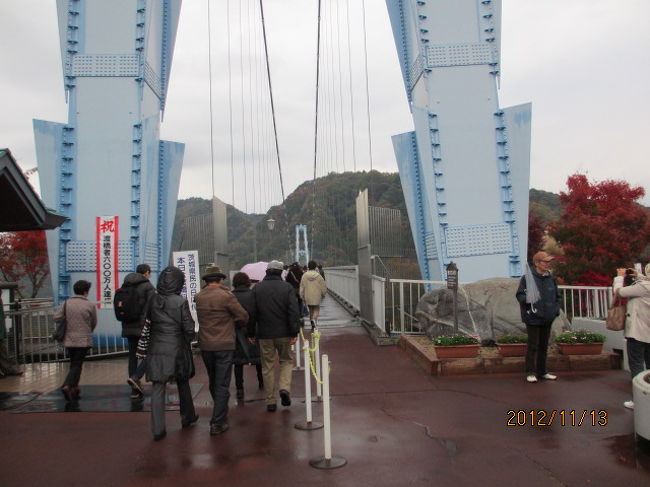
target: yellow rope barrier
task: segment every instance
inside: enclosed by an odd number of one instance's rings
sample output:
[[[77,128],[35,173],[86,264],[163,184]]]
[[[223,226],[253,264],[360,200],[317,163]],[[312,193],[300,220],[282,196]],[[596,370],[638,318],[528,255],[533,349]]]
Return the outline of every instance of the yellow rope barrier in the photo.
[[[314,346],[307,349],[309,352],[309,364],[312,375],[317,383],[322,385],[323,382],[318,376],[315,369],[315,363],[316,359],[315,354],[321,335],[316,329],[311,335],[312,343]],[[303,341],[303,344],[307,342],[303,333],[303,329],[300,327],[300,334]],[[303,346],[303,350],[307,347]]]

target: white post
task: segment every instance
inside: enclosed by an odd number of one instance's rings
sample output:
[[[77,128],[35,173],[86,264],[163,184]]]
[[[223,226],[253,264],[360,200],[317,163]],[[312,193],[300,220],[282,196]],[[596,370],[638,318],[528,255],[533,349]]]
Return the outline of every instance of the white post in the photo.
[[[301,370],[301,351],[300,353],[301,348],[300,346],[301,338],[300,331],[297,336],[297,340],[295,344],[294,343],[295,351],[295,358],[296,364],[294,368],[294,370]]]
[[[326,461],[330,461],[332,457],[331,446],[331,431],[330,408],[329,374],[329,366],[328,355],[324,354],[322,357],[322,368],[323,374],[322,378],[323,384],[323,411],[324,433],[324,457]]]
[[[295,424],[295,429],[306,430],[314,430],[322,428],[323,424],[319,422],[314,422],[312,416],[311,378],[310,357],[310,344],[309,340],[304,340],[304,345],[303,349],[305,366],[304,368],[305,390],[305,396],[306,418],[304,422],[299,422]]]
[[[321,400],[322,394],[322,388],[321,384],[322,376],[321,371],[320,348],[320,340],[316,340],[315,345],[315,352],[316,374],[317,379],[316,384],[316,391],[317,401]]]
[[[306,416],[306,420],[307,424],[312,423],[312,409],[311,386],[311,379],[310,375],[311,373],[309,365],[310,360],[309,353],[309,348],[310,344],[309,340],[304,340],[304,359],[305,365],[304,369],[305,373],[304,375],[305,379],[305,394]]]
[[[347,464],[347,460],[341,457],[332,457],[331,432],[330,401],[330,368],[328,354],[322,355],[323,385],[323,409],[324,437],[324,456],[309,461],[310,465],[315,468],[324,469],[333,469],[341,467]]]

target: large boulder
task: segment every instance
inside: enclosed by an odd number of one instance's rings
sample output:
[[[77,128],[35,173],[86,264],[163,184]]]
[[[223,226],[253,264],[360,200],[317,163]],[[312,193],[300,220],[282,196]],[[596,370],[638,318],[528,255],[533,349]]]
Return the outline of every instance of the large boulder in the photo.
[[[479,335],[482,340],[493,340],[505,334],[526,334],[526,328],[521,320],[519,304],[515,297],[519,282],[518,278],[494,278],[458,286],[458,322],[460,331],[469,334]],[[451,334],[454,330],[453,291],[446,288],[440,288],[423,295],[418,303],[415,314],[421,328],[428,336],[433,337]],[[571,327],[563,311],[560,316],[554,321],[552,331],[553,335]]]

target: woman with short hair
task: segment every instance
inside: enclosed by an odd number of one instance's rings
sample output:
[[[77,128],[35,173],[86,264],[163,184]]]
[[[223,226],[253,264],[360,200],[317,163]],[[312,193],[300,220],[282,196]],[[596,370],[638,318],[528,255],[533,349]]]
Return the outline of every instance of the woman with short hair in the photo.
[[[79,383],[84,359],[88,351],[92,346],[92,333],[97,325],[97,317],[96,306],[87,299],[92,284],[85,280],[80,280],[74,283],[73,288],[75,295],[64,301],[63,305],[55,312],[53,318],[54,322],[65,319],[66,327],[63,343],[70,360],[70,367],[61,390],[68,403],[76,402],[80,396]]]

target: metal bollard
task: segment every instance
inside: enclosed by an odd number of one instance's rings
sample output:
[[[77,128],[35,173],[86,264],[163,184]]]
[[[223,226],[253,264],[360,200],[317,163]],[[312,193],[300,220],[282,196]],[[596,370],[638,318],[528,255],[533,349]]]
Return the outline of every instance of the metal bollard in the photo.
[[[324,456],[316,459],[310,460],[310,465],[315,468],[324,469],[333,469],[341,467],[347,464],[347,460],[341,457],[332,457],[331,438],[330,398],[329,381],[329,363],[328,354],[322,355],[323,387],[323,410],[324,432]]]
[[[310,360],[309,353],[309,340],[305,340],[303,348],[304,352],[305,368],[304,366],[305,375],[304,373],[305,383],[305,396],[306,420],[295,424],[295,428],[302,430],[313,430],[323,428],[323,423],[312,421],[312,408],[310,367],[309,364]]]

